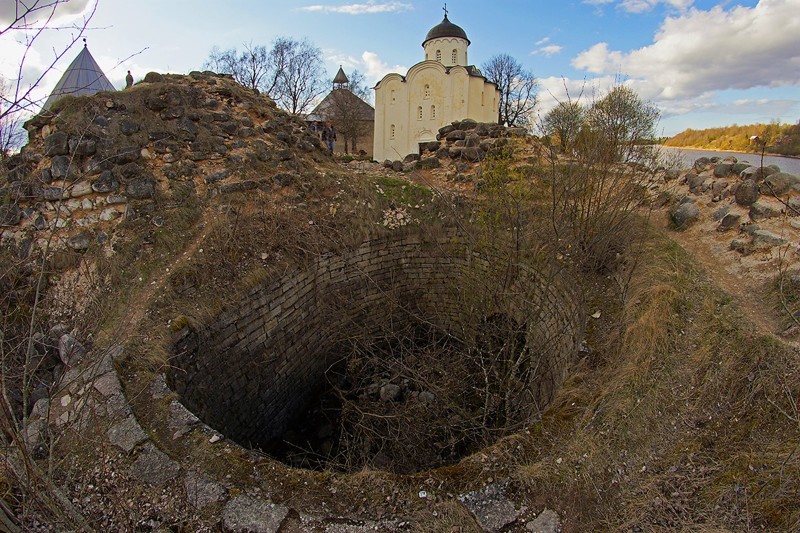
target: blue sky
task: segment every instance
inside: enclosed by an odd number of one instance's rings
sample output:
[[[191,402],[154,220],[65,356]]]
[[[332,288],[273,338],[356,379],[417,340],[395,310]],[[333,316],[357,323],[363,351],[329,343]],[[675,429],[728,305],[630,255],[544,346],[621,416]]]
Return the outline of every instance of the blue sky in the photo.
[[[627,83],[662,109],[662,133],[670,135],[689,127],[698,128],[776,120],[793,123],[800,121],[800,0],[701,1],[685,0],[575,0],[553,1],[509,0],[449,0],[450,21],[463,27],[471,41],[470,62],[480,67],[492,54],[512,54],[541,80],[541,113],[569,94],[589,101],[619,81]],[[122,88],[128,68],[139,78],[149,71],[184,73],[201,68],[212,46],[227,48],[249,42],[268,45],[276,36],[306,37],[321,49],[331,78],[340,64],[349,72],[358,68],[372,84],[391,71],[402,72],[422,59],[421,43],[429,29],[441,21],[443,2],[424,0],[230,0],[226,2],[203,0],[100,0],[87,33],[90,50],[115,85]],[[43,36],[26,59],[26,73],[33,74],[70,34],[64,30]],[[20,57],[19,36],[8,32],[0,37],[0,74],[12,79]],[[60,23],[67,24],[93,0],[68,0]],[[41,92],[46,94],[77,52],[77,47],[44,81]],[[6,21],[15,1],[0,0],[0,22]]]

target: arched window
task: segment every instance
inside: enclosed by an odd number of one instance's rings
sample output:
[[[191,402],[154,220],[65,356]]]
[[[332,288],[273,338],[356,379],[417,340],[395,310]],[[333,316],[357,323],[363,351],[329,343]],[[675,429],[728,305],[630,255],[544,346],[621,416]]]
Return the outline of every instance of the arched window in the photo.
[[[428,99],[429,98],[431,97],[431,90],[430,85],[426,84],[424,87],[424,98]]]
[[[437,62],[441,62],[442,60],[442,54],[441,50],[436,50],[436,60]]]
[[[423,118],[423,110],[422,106],[418,106],[418,120],[422,120]]]
[[[435,105],[431,105],[430,111],[431,119],[435,119],[436,117],[436,109]]]
[[[452,52],[452,60],[451,60],[453,65],[456,65],[458,60],[458,56],[457,49],[453,49]]]
[[[395,139],[396,135],[396,127],[393,123],[390,127],[390,139]]]

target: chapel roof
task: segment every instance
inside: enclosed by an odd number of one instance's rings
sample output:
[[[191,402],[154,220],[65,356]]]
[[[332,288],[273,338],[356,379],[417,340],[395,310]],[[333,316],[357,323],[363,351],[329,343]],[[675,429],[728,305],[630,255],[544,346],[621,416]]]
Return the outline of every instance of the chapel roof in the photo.
[[[107,78],[84,44],[83,48],[68,67],[55,87],[42,108],[48,109],[60,98],[67,95],[77,96],[94,94],[101,91],[116,91],[114,87]]]
[[[429,41],[434,39],[451,37],[456,38],[460,38],[466,40],[469,45],[470,43],[465,31],[461,27],[450,22],[446,13],[443,20],[440,24],[433,27],[428,33],[423,43],[423,46]]]
[[[334,84],[345,84],[349,83],[349,80],[342,67],[340,65],[340,67],[333,81]]]

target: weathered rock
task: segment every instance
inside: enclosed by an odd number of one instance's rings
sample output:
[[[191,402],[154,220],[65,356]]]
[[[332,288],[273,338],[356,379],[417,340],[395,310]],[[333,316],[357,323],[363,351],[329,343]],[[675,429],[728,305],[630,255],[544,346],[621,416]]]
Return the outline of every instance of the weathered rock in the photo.
[[[800,182],[800,178],[791,174],[781,172],[777,172],[766,177],[760,187],[761,192],[765,194],[770,194],[776,196],[781,196],[788,193],[796,185]]]
[[[786,243],[786,240],[775,234],[765,230],[758,230],[753,233],[752,240],[750,244],[752,251],[759,251],[769,249],[773,247],[782,245]]]
[[[123,118],[119,124],[119,129],[121,133],[127,136],[137,133],[140,129],[140,125],[136,122],[132,120],[127,118]]]
[[[728,163],[719,163],[715,165],[713,173],[714,177],[721,178],[727,177],[732,174],[732,164]]]
[[[51,163],[50,172],[53,179],[62,179],[66,178],[71,179],[75,176],[75,168],[70,157],[61,155],[51,158]]]
[[[0,226],[15,226],[20,222],[22,215],[22,211],[14,204],[8,204],[4,205],[0,205]]]
[[[211,184],[209,183],[214,183],[225,179],[228,175],[228,170],[221,170],[211,174],[205,178],[205,182]]]
[[[736,162],[738,163],[734,163],[731,167],[731,173],[735,175],[741,175],[741,172],[752,165],[746,162]]]
[[[712,215],[712,220],[718,222],[721,220],[729,213],[730,209],[728,206],[724,206],[715,210],[713,214]]]
[[[720,232],[725,232],[730,230],[738,226],[741,219],[741,215],[726,214],[722,219],[716,230]]]
[[[96,142],[94,139],[82,138],[73,138],[69,140],[69,152],[75,156],[83,157],[95,154],[96,150]]]
[[[445,137],[445,139],[450,142],[461,140],[464,140],[466,137],[466,133],[462,130],[455,130],[448,133]]]
[[[479,490],[460,496],[459,499],[474,516],[483,530],[489,533],[499,533],[503,528],[518,519],[520,513],[515,506],[504,494],[504,486],[496,484],[490,484]]]
[[[52,156],[67,155],[69,152],[68,135],[62,131],[57,131],[46,137],[44,141],[45,155]]]
[[[159,73],[155,72],[150,72],[145,75],[145,76],[143,80],[144,82],[149,83],[159,83],[163,81],[163,75]]]
[[[70,194],[72,198],[76,198],[86,196],[92,192],[92,185],[90,182],[81,180],[75,183],[70,187]]]
[[[168,427],[173,433],[172,438],[175,439],[181,437],[187,433],[201,421],[191,412],[177,400],[173,400],[169,406]]]
[[[477,135],[473,133],[466,136],[465,141],[465,146],[471,148],[475,148],[481,146],[481,138]]]
[[[704,192],[703,187],[707,180],[707,176],[703,175],[691,174],[687,174],[687,183],[689,187],[690,192],[697,193]]]
[[[81,358],[86,352],[86,350],[80,342],[75,337],[68,333],[65,333],[59,337],[58,348],[59,358],[64,365],[69,365],[73,360]]]
[[[739,205],[750,206],[758,200],[760,194],[758,185],[753,179],[746,179],[737,186],[735,194],[735,200]]]
[[[128,200],[126,196],[117,194],[111,194],[106,197],[106,203],[110,205],[127,203]]]
[[[439,168],[441,165],[440,161],[434,157],[423,159],[416,162],[415,168],[420,169],[428,169]]]
[[[455,130],[455,127],[452,125],[446,125],[438,130],[438,135],[441,139],[442,138],[446,137],[447,135]]]
[[[111,427],[106,434],[108,439],[109,443],[120,448],[128,454],[138,445],[147,440],[147,436],[133,415],[132,415]]]
[[[397,161],[393,161],[391,167],[393,171],[398,172],[402,172],[404,168],[402,161],[396,160]]]
[[[107,170],[102,172],[98,178],[93,182],[91,186],[94,191],[100,193],[116,192],[119,188],[119,184],[113,172]]]
[[[137,146],[127,146],[119,148],[115,155],[111,158],[116,164],[121,165],[137,161],[140,157],[140,148]]]
[[[750,206],[749,215],[750,219],[756,222],[767,219],[781,216],[781,210],[767,204],[760,202],[755,202]]]
[[[681,205],[671,213],[671,220],[677,229],[684,229],[699,218],[700,212],[698,207],[693,203],[686,203]]]
[[[484,157],[484,152],[478,148],[470,147],[472,148],[464,148],[461,152],[461,156],[468,161],[472,162],[476,162],[481,161]]]
[[[184,486],[188,503],[197,509],[201,509],[218,502],[222,500],[227,490],[220,484],[210,480],[201,474],[193,471],[186,474],[184,481]]]
[[[140,481],[154,485],[162,485],[178,476],[181,466],[151,444],[147,444],[142,452],[131,466],[131,474]]]
[[[711,160],[707,157],[701,157],[696,159],[693,165],[693,167],[697,172],[701,172],[705,170],[711,164]]]
[[[531,521],[526,524],[526,530],[532,533],[561,533],[561,524],[559,515],[554,511],[546,509],[540,513],[535,520]]]
[[[279,161],[288,161],[292,159],[293,159],[294,155],[291,149],[285,148],[287,149],[282,149],[277,152],[276,156]]]
[[[667,182],[673,181],[679,178],[680,176],[680,171],[677,169],[669,169],[664,172],[664,180]]]
[[[126,184],[126,195],[131,198],[138,199],[145,199],[152,198],[155,193],[155,183],[153,179],[149,177],[139,177],[131,180]]]
[[[240,495],[233,498],[226,504],[222,516],[224,526],[228,531],[239,532],[243,530],[252,533],[276,533],[289,512],[289,508],[246,496]]]
[[[67,245],[72,249],[76,251],[82,251],[87,250],[91,242],[89,235],[85,233],[80,233],[76,235],[71,237],[67,241]]]
[[[466,131],[472,130],[476,128],[478,124],[475,120],[471,119],[464,119],[454,125],[458,129]]]
[[[770,175],[777,173],[775,169],[768,167],[761,167],[749,166],[744,170],[740,173],[740,177],[744,180],[750,179],[757,183],[761,181]]]

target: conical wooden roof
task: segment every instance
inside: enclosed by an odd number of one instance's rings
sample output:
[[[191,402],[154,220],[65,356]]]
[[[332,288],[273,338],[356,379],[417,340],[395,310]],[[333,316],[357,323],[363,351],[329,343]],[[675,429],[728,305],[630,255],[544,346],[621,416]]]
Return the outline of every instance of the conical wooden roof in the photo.
[[[349,80],[342,68],[341,65],[333,81],[334,84],[348,84]]]
[[[83,48],[66,70],[43,106],[45,110],[49,109],[54,103],[62,97],[68,95],[78,96],[94,94],[101,91],[116,91],[114,87],[107,78],[84,44]]]

